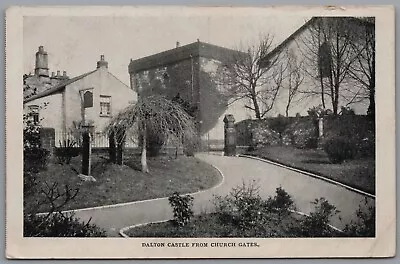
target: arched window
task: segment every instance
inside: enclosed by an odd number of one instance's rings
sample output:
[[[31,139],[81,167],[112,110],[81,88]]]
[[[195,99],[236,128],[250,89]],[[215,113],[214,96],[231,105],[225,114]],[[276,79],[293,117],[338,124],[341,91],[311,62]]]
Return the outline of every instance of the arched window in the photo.
[[[93,107],[93,93],[90,91],[86,91],[85,93],[84,91],[83,102],[83,107],[86,108]]]

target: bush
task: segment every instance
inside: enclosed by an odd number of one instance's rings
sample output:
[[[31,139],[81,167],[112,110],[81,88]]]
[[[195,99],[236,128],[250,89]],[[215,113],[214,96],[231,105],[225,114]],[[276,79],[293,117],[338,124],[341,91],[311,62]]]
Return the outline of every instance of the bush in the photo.
[[[69,164],[72,158],[80,155],[81,151],[80,147],[76,147],[77,143],[76,141],[68,139],[69,140],[64,140],[62,144],[60,141],[60,147],[56,148],[55,149],[54,153],[57,158],[59,163],[62,164]]]
[[[331,217],[335,216],[339,212],[334,205],[330,204],[325,198],[316,199],[312,202],[315,206],[314,211],[310,213],[310,216],[303,219],[299,227],[295,227],[294,230],[296,232],[301,236],[308,237],[322,237],[333,236],[335,233],[333,229],[328,225]]]
[[[368,205],[367,199],[365,199],[364,206],[360,205],[358,210],[356,212],[357,217],[357,221],[353,221],[345,227],[344,231],[347,235],[355,237],[375,237],[375,227],[376,219],[375,206]]]
[[[294,202],[292,198],[282,187],[278,187],[277,189],[276,187],[276,194],[274,197],[270,197],[267,202],[268,206],[268,207],[272,212],[277,213],[278,217],[278,221],[280,221],[281,220],[283,216],[288,216],[291,212],[291,210],[295,210],[296,208]]]
[[[53,214],[47,215],[37,215],[33,214],[24,216],[24,236],[27,237],[106,237],[106,232],[95,225],[94,224],[90,224],[90,220],[86,223],[78,221],[80,219],[75,218],[73,214],[65,214],[58,212]]]
[[[229,195],[223,197],[221,196],[215,196],[214,203],[221,222],[229,222],[236,226],[243,231],[259,227],[263,225],[267,219],[265,213],[268,208],[267,202],[262,199],[259,194],[259,188],[254,181],[249,184],[243,182],[242,185],[233,188]]]
[[[333,163],[342,163],[344,160],[353,159],[356,154],[356,152],[357,146],[351,142],[351,141],[346,138],[342,137],[332,137],[334,138],[327,139],[325,143],[324,144],[324,150],[327,154],[329,158],[329,160]]]
[[[46,169],[48,161],[49,153],[49,151],[45,149],[38,147],[25,147],[23,151],[24,157],[24,171],[29,171],[37,173],[41,170],[42,170]]]
[[[169,203],[173,209],[174,217],[174,222],[179,226],[186,226],[190,221],[190,220],[194,214],[192,209],[193,205],[193,200],[194,198],[190,195],[180,196],[178,192],[174,192],[174,194],[168,198]]]

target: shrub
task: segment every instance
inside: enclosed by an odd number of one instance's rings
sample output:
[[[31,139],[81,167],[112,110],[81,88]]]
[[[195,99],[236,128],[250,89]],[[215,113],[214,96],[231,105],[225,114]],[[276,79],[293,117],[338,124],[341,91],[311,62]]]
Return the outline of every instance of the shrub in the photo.
[[[173,210],[174,218],[174,222],[179,226],[183,226],[187,225],[194,214],[192,209],[193,205],[193,200],[194,198],[190,195],[180,196],[178,192],[174,192],[174,194],[168,198],[169,203],[171,206]]]
[[[303,118],[297,120],[291,124],[287,126],[283,134],[282,140],[285,145],[292,145],[297,148],[302,149],[317,148],[318,144],[318,135],[317,120],[310,118]]]
[[[355,115],[355,111],[349,107],[346,107],[342,106],[341,109],[340,114],[343,115]]]
[[[55,213],[47,215],[38,215],[32,214],[24,216],[24,236],[27,237],[106,237],[106,232],[95,225],[94,224],[90,224],[90,220],[86,223],[78,221],[80,219],[75,218],[73,214],[64,214],[60,212]]]
[[[290,119],[282,115],[279,115],[275,118],[271,118],[269,121],[269,127],[273,130],[277,132],[279,135],[281,139],[282,137],[282,135],[285,130],[290,123],[291,121]]]
[[[310,216],[303,218],[299,227],[295,228],[295,232],[299,233],[299,235],[306,237],[320,237],[333,236],[334,232],[330,226],[328,225],[331,217],[335,216],[339,212],[334,205],[330,204],[325,198],[316,199],[312,202],[315,206],[314,211],[310,213]]]
[[[345,227],[344,231],[347,235],[351,236],[364,237],[375,237],[375,223],[376,217],[375,210],[375,206],[371,205],[368,205],[368,202],[366,198],[363,205],[365,206],[359,205],[359,209],[356,212],[357,217],[357,221],[353,221]]]
[[[77,143],[76,141],[68,139],[69,140],[64,140],[62,144],[60,141],[60,147],[56,148],[54,153],[58,160],[60,164],[69,164],[72,158],[77,156],[80,155],[81,149],[78,147],[76,147]]]
[[[243,182],[242,185],[233,188],[229,195],[223,197],[221,196],[215,196],[214,203],[221,222],[229,222],[235,225],[243,231],[255,228],[265,223],[267,217],[265,213],[267,208],[267,203],[259,196],[259,188],[254,181],[249,184]]]
[[[42,170],[46,169],[48,161],[49,153],[49,151],[45,149],[38,147],[25,147],[23,151],[24,159],[24,171],[29,171],[37,173],[41,170]]]
[[[325,143],[324,144],[324,150],[327,154],[329,158],[332,163],[342,163],[344,160],[353,159],[356,153],[356,150],[357,146],[351,142],[351,141],[346,138],[342,137],[332,137],[334,138],[327,139]]]
[[[277,213],[278,217],[278,221],[280,221],[281,220],[283,216],[288,216],[291,212],[291,210],[295,210],[296,208],[294,202],[292,198],[282,187],[278,187],[277,189],[276,187],[276,193],[274,197],[270,197],[267,202],[268,206],[269,209],[273,212]]]

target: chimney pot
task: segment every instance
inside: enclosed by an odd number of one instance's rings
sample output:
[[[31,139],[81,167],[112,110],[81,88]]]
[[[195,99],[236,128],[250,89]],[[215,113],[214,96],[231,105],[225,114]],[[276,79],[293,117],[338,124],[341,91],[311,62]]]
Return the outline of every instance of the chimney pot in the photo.
[[[67,72],[65,71],[63,71],[63,77],[66,77],[67,76]]]
[[[51,75],[51,77],[55,77],[55,72],[52,72]]]
[[[176,48],[178,48],[180,46],[180,42],[178,40],[176,43]]]
[[[104,55],[101,55],[100,58],[101,61],[104,61],[105,60]]]
[[[57,70],[57,76],[62,76],[60,74],[60,70]]]
[[[39,47],[38,51],[42,53],[43,51],[44,53],[44,47],[43,46],[39,46]]]

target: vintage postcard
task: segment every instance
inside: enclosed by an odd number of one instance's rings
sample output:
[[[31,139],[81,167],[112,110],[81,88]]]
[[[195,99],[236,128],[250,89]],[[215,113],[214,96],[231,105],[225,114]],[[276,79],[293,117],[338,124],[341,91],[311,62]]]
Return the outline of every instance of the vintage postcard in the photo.
[[[389,6],[308,7],[294,6],[271,7],[99,6],[39,7],[10,7],[6,13],[6,255],[10,258],[289,258],[391,257],[395,255],[396,218],[395,195],[395,133],[394,8]]]

